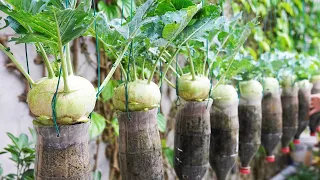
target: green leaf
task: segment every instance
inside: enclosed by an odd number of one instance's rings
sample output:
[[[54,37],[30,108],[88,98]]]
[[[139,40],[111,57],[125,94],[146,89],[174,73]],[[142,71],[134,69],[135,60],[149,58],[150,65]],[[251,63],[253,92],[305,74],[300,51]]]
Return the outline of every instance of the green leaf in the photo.
[[[49,0],[12,0],[7,0],[4,2],[5,1],[0,1],[0,5],[6,7],[11,8],[17,11],[23,11],[34,15],[35,14],[40,12],[46,9],[47,5]]]
[[[174,167],[173,163],[174,161],[174,153],[173,149],[169,148],[164,148],[163,151],[165,156],[168,160],[169,163],[171,167]]]
[[[93,180],[101,180],[102,174],[100,171],[96,170],[93,174]]]
[[[111,122],[111,124],[115,132],[116,136],[119,136],[119,123],[117,118],[114,118]]]
[[[164,26],[162,33],[163,38],[167,40],[169,40],[173,38],[174,36],[175,38],[176,31],[178,31],[180,27],[180,24],[176,24],[174,23],[172,24],[168,24]]]
[[[160,131],[161,132],[165,132],[166,130],[166,120],[164,116],[162,115],[164,114],[158,113],[157,115],[157,119],[158,127]]]
[[[33,180],[34,178],[34,169],[28,169],[27,171],[23,172],[22,176],[22,180]]]
[[[101,94],[101,95],[103,102],[105,102],[111,99],[114,95],[114,88],[118,86],[119,82],[118,84],[118,81],[114,80],[110,80],[103,90]]]
[[[99,1],[98,4],[98,8],[101,12],[102,10],[106,16],[108,20],[113,20],[111,19],[117,18],[120,13],[118,9],[117,5],[108,5],[103,1]]]
[[[8,132],[7,133],[8,137],[10,138],[16,147],[20,147],[18,146],[19,142],[19,138],[15,137],[15,136]]]
[[[36,131],[32,128],[28,128],[30,133],[32,137],[32,141],[29,143],[34,144],[35,144],[37,140],[37,138]]]
[[[20,134],[18,141],[18,146],[21,151],[24,147],[27,147],[29,142],[28,137],[26,134],[22,133],[23,134]]]
[[[294,16],[295,15],[291,4],[287,2],[281,2],[279,6],[279,7],[283,8],[292,16]]]
[[[189,8],[187,7],[192,6],[195,4],[191,1],[193,0],[172,0],[172,3],[177,10],[178,10],[185,8]]]
[[[56,26],[59,25],[60,33],[61,37],[62,45],[64,45],[69,42],[83,34],[88,28],[92,23],[94,19],[92,14],[82,10],[80,5],[77,9],[68,9],[62,10],[51,6],[48,10],[34,15],[23,11],[11,10],[0,5],[0,10],[1,10],[10,16],[18,22],[26,29],[31,28],[32,32],[20,38],[13,39],[18,43],[22,43],[41,42],[54,48],[57,48],[59,40],[58,39]],[[57,17],[57,23],[55,17],[55,13]]]
[[[89,130],[90,138],[91,139],[92,139],[98,136],[102,133],[106,126],[106,122],[105,118],[101,115],[95,112],[93,112],[91,118],[91,122]]]

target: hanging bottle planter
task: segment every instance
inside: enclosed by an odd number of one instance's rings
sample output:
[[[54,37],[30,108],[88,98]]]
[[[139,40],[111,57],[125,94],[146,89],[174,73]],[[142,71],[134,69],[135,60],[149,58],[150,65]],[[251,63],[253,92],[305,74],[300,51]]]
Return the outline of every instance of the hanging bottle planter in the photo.
[[[35,174],[35,178],[43,180],[50,179],[68,180],[73,179],[86,180],[90,179],[91,175],[91,171],[89,157],[89,148],[88,150],[89,135],[88,133],[89,123],[80,123],[82,124],[69,125],[65,125],[60,127],[60,135],[61,136],[57,137],[56,130],[53,126],[43,126],[35,125],[35,129],[37,134],[36,151]]]
[[[255,155],[261,143],[261,129],[262,113],[261,109],[262,91],[263,89],[260,83],[254,80],[244,81],[239,83],[239,87],[241,96],[240,95],[239,109],[238,107],[239,113],[239,156],[241,164],[240,173],[245,174],[250,174],[250,163],[252,159]]]
[[[317,129],[320,125],[320,113],[316,113],[310,116],[310,118],[309,129],[310,127],[310,134],[311,136],[315,136],[317,131]],[[319,94],[320,92],[320,75],[317,75],[312,77],[311,81],[313,85],[313,87],[311,91],[311,94]]]
[[[279,83],[275,78],[267,77],[268,78],[263,78],[262,82],[264,89],[264,93],[262,101],[262,119],[261,138],[261,142],[266,152],[266,162],[275,162],[275,156],[273,155],[275,147],[276,147],[280,140],[282,135],[282,107],[281,103]]]
[[[163,172],[162,153],[160,137],[157,122],[157,116],[158,108],[157,110],[161,95],[158,86],[152,82],[148,85],[147,80],[139,80],[127,83],[128,91],[128,100],[126,103],[126,97],[125,84],[122,84],[114,90],[115,94],[113,98],[113,103],[116,109],[120,111],[118,115],[119,125],[119,154],[121,175],[123,180],[147,180],[152,179],[159,180],[163,179]],[[125,112],[127,107],[130,112]]]
[[[177,115],[175,127],[174,154],[174,165],[175,171],[179,179],[189,179],[191,180],[202,179],[206,172],[208,168],[209,162],[208,163],[209,156],[210,134],[210,112],[212,101],[210,98],[210,100],[200,101],[202,102],[192,101],[187,101],[182,103],[179,108]]]
[[[298,82],[299,92],[298,90],[299,106],[298,124],[298,128],[296,134],[294,138],[294,144],[300,144],[300,142],[299,138],[301,134],[309,124],[309,115],[310,101],[310,97],[311,93],[312,85],[308,80],[303,80]]]
[[[219,85],[212,91],[213,103],[210,115],[211,127],[210,150],[210,154],[209,158],[210,164],[217,176],[218,180],[223,180],[227,179],[228,174],[231,169],[235,164],[237,158],[238,148],[239,131],[238,108],[238,95],[236,91],[233,86],[229,85]]]
[[[285,154],[289,153],[290,151],[289,144],[293,139],[298,127],[298,112],[299,108],[298,97],[298,88],[294,81],[295,80],[293,76],[284,76],[281,84],[282,86],[282,90],[281,99],[283,116],[283,133],[281,141],[282,145],[282,147],[281,151]]]

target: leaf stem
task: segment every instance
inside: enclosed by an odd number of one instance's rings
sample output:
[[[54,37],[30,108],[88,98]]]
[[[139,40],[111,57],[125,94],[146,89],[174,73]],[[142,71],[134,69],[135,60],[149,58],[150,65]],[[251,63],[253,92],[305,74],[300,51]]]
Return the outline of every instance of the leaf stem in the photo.
[[[174,54],[171,58],[169,62],[167,67],[165,69],[162,76],[162,79],[160,79],[159,85],[160,87],[162,83],[165,78],[169,68],[172,67],[170,65],[174,60],[176,55],[179,53],[180,49],[179,47],[175,52]],[[178,76],[180,75],[173,69],[173,70],[176,74]]]
[[[70,89],[67,81],[68,73],[68,66],[67,68],[66,60],[64,56],[63,47],[62,45],[60,31],[58,22],[55,11],[54,13],[56,24],[57,31],[58,43],[60,55],[61,63],[63,74],[62,74],[64,82],[64,92],[70,92]]]
[[[223,48],[227,41],[231,35],[232,31],[231,33],[229,33],[223,42],[223,45],[222,43],[221,48],[219,48],[218,52],[217,52],[212,60],[212,61],[209,66],[207,70],[206,76],[209,76],[209,73],[212,67],[215,60],[220,53],[222,48]],[[235,22],[234,25],[233,24],[232,28],[233,30],[236,24]]]
[[[66,53],[67,63],[68,71],[69,75],[73,75],[74,74],[73,69],[72,61],[71,60],[70,45],[68,42],[66,45]]]
[[[176,65],[178,65],[178,69],[179,69],[181,75],[183,75],[184,74],[182,69],[179,63]],[[165,52],[170,59],[172,57],[168,51],[165,51]],[[176,60],[178,59],[174,59],[174,62],[178,61]],[[179,49],[180,49],[180,48],[179,47]]]
[[[98,89],[97,95],[99,95],[104,87],[105,87],[113,75],[115,71],[120,63],[124,56],[124,55],[128,49],[128,48],[130,45],[131,39],[129,39],[130,43],[129,41],[126,46],[124,48],[122,52],[118,57],[116,61],[113,65],[113,66],[109,72],[107,76],[104,80],[100,87],[100,89]]]
[[[8,49],[9,48],[5,48],[0,42],[0,50],[4,52],[11,60],[16,66],[25,77],[29,83],[33,86],[35,85],[35,83],[29,74],[25,71],[23,67],[17,60],[13,55]]]
[[[157,59],[154,65],[150,75],[148,79],[148,84],[150,84],[151,80],[152,82],[153,76],[156,70],[157,64],[161,58],[163,53],[164,53],[165,50],[167,46],[166,46],[164,47],[163,48],[160,52],[160,54],[159,54]]]
[[[119,66],[120,64],[120,68],[124,77],[124,79],[127,79],[127,75],[126,71],[120,62]]]
[[[195,80],[195,75],[196,77],[195,72],[193,61],[191,54],[190,48],[188,42],[186,44],[187,52],[188,50],[189,61],[191,68],[192,80]]]
[[[176,86],[166,78],[163,79],[168,83],[168,85],[174,88],[175,90]]]
[[[39,48],[44,60],[44,62],[48,72],[48,78],[50,79],[54,77],[55,77],[55,75],[53,69],[51,65],[48,57],[41,43],[36,43],[36,47],[37,45],[38,47]]]
[[[145,62],[145,58],[144,58],[141,72],[141,77],[143,81],[145,78],[144,74]]]

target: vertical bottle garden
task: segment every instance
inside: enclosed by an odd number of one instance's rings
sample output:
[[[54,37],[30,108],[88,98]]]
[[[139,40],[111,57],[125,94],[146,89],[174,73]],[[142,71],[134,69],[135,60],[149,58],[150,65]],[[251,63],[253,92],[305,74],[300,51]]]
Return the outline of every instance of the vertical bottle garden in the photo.
[[[9,16],[6,19],[7,24],[19,35],[11,40],[17,43],[30,43],[36,47],[38,52],[42,57],[46,67],[48,76],[41,79],[35,83],[9,49],[0,44],[0,49],[6,54],[23,74],[30,83],[31,89],[27,96],[27,102],[31,112],[35,117],[33,122],[37,133],[35,173],[36,179],[89,179],[91,174],[89,161],[88,140],[89,115],[94,109],[96,98],[96,93],[92,84],[87,80],[81,77],[74,75],[71,60],[69,42],[85,33],[95,19],[90,12],[91,2],[81,2],[77,7],[74,1],[64,4],[66,2],[48,1],[35,1],[9,0],[0,4],[0,10]],[[52,54],[54,61],[61,67],[57,70],[53,68],[49,59]]]
[[[227,179],[230,170],[235,164],[238,154],[239,130],[238,107],[239,100],[237,91],[233,86],[228,84],[234,77],[238,73],[242,71],[246,61],[242,61],[236,58],[235,57],[239,50],[250,34],[251,28],[255,25],[254,20],[245,25],[238,25],[238,18],[242,15],[238,15],[229,21],[231,21],[228,34],[222,38],[222,44],[218,45],[217,44],[210,46],[213,51],[217,50],[216,55],[220,54],[221,46],[225,46],[227,50],[218,57],[216,56],[211,60],[208,71],[213,72],[212,73],[218,81],[213,87],[211,96],[213,100],[213,102],[210,114],[211,129],[209,162],[215,172],[218,179],[221,180]]]

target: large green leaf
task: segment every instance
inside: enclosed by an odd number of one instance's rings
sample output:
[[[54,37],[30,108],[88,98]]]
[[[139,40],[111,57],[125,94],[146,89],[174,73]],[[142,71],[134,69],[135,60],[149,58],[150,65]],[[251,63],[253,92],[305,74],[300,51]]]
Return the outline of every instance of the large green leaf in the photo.
[[[19,43],[24,43],[39,42],[43,43],[52,47],[57,47],[59,42],[57,28],[58,23],[62,46],[83,34],[88,28],[92,23],[94,19],[92,14],[83,10],[83,3],[81,3],[77,9],[59,9],[55,7],[51,6],[45,11],[36,14],[32,14],[24,11],[19,11],[19,9],[10,9],[5,6],[1,5],[0,10],[7,14],[26,29],[30,32],[20,38],[13,39]]]
[[[92,139],[98,136],[102,133],[106,126],[106,122],[105,118],[101,115],[95,112],[93,112],[91,118],[91,122],[89,130],[90,138],[91,139]]]
[[[165,132],[166,130],[166,126],[167,122],[164,116],[162,115],[164,114],[158,113],[157,116],[157,121],[158,127],[160,131],[161,132]]]

